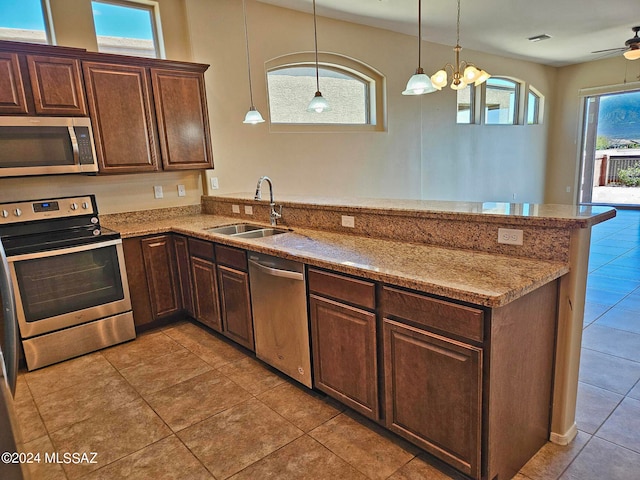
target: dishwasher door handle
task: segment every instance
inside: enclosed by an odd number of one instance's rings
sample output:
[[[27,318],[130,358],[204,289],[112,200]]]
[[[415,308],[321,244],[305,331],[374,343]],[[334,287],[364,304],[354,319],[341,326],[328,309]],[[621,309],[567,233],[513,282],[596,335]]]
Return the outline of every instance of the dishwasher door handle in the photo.
[[[273,276],[285,278],[302,281],[304,277],[303,273],[295,272],[287,270],[283,270],[269,267],[250,259],[249,258],[249,263],[251,264],[264,273]]]

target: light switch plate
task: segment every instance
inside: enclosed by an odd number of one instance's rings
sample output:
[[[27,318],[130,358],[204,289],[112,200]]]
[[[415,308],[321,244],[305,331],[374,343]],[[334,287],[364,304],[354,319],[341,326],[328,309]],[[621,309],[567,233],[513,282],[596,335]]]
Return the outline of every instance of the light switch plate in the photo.
[[[183,197],[186,196],[186,192],[185,185],[179,184],[178,186],[177,184],[178,195],[179,197]]]
[[[155,199],[159,199],[163,198],[163,190],[162,186],[154,186],[154,195]]]
[[[246,215],[253,215],[253,207],[249,205],[245,205],[244,207],[244,211]]]
[[[210,180],[211,189],[218,189],[219,187],[218,177],[211,177]]]
[[[240,206],[238,205],[232,205],[232,213],[238,213],[239,215],[240,211]]]

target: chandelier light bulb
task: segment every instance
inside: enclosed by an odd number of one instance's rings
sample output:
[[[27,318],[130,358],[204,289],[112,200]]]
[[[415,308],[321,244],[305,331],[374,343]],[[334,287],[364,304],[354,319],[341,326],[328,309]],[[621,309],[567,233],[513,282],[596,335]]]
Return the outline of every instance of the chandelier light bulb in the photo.
[[[431,81],[434,87],[439,90],[446,86],[447,82],[447,72],[444,70],[440,70],[431,76]]]

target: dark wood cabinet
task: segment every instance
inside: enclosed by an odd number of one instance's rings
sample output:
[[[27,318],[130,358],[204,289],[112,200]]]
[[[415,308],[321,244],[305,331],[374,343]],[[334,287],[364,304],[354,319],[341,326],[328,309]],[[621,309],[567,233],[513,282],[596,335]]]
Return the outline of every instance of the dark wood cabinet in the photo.
[[[195,319],[217,331],[222,333],[222,324],[221,320],[217,277],[215,260],[214,247],[213,243],[189,237],[188,242],[190,257],[190,264],[193,290],[192,293],[193,311],[192,315]]]
[[[18,55],[14,53],[4,52],[0,52],[0,114],[28,114],[28,106],[19,61]]]
[[[375,285],[371,282],[310,268],[308,273],[312,347],[315,386],[364,415],[375,420],[380,418],[378,391],[377,332],[375,309]]]
[[[79,59],[30,55],[26,55],[35,109],[35,113],[39,115],[87,116],[87,111]]]
[[[244,250],[224,246],[216,245],[216,258],[218,265],[217,269],[218,273],[223,334],[252,351],[255,351],[253,324],[246,253]]]
[[[390,430],[401,435],[470,476],[479,479],[481,464],[482,362],[482,349],[384,318],[383,326],[385,395],[385,424]]]
[[[189,252],[188,239],[180,235],[173,236],[176,260],[177,275],[179,282],[179,290],[181,299],[181,303],[185,312],[194,317],[194,308],[191,267],[191,261]]]
[[[173,170],[207,168],[213,168],[209,125],[203,72],[197,72],[151,68],[153,91],[163,166],[163,170]]]
[[[311,295],[309,300],[311,319],[311,332],[313,351],[314,386],[337,399],[369,418],[378,419],[379,415],[378,402],[378,383],[376,345],[376,319],[375,314],[317,296]]]
[[[140,66],[91,62],[83,62],[85,82],[100,172],[105,173],[126,173],[152,171],[158,170],[158,154],[155,119],[152,107],[150,82],[146,68]]]
[[[178,313],[181,308],[175,264],[175,254],[172,236],[167,234],[142,239],[141,243],[142,253],[148,285],[149,296],[154,320],[163,317]]]

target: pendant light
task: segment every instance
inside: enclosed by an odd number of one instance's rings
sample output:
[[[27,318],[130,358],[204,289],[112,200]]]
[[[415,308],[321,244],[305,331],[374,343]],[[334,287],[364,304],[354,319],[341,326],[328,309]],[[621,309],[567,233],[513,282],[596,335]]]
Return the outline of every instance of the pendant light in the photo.
[[[432,85],[432,81],[430,79],[424,72],[421,66],[421,57],[422,31],[421,0],[418,0],[418,67],[415,74],[410,78],[405,89],[402,93],[404,95],[420,95],[436,91],[436,88]]]
[[[252,124],[263,123],[264,119],[260,113],[255,107],[253,102],[252,87],[251,76],[250,59],[249,48],[248,31],[247,24],[246,7],[245,0],[243,0],[243,9],[244,27],[245,35],[246,51],[248,71],[250,98],[251,105],[249,110],[246,115],[243,123],[248,124]]]
[[[451,70],[452,79],[451,88],[455,90],[459,90],[464,88],[468,85],[473,83],[476,87],[481,84],[491,77],[486,71],[479,69],[474,65],[464,61],[460,61],[460,52],[462,48],[459,44],[460,42],[460,0],[457,0],[457,40],[456,45],[453,50],[455,51],[455,65],[447,64],[440,70],[431,76],[432,85],[439,90],[447,84],[447,69]]]
[[[317,34],[316,7],[316,1],[313,0],[313,9],[314,31],[315,57],[316,81],[316,92],[308,107],[306,111],[320,113],[332,110],[331,109],[326,99],[321,94],[319,86],[319,66],[318,57]]]

